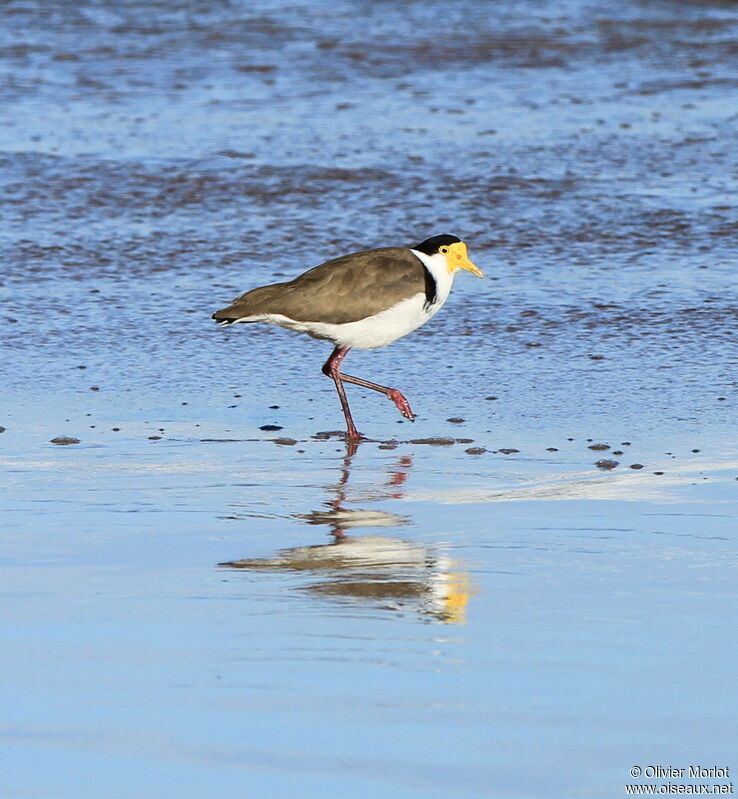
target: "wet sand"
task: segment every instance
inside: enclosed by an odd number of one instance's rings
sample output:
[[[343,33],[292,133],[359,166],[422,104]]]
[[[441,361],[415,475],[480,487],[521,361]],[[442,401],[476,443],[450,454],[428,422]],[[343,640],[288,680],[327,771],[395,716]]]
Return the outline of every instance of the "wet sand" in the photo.
[[[571,2],[485,6],[467,3],[149,5],[81,3],[54,10],[32,2],[10,2],[0,12],[0,168],[5,220],[1,228],[0,460],[3,472],[2,774],[7,797],[321,796],[594,797],[622,795],[637,764],[734,766],[737,488],[736,353],[735,6],[729,3],[625,3]],[[246,288],[286,277],[351,249],[409,243],[441,231],[463,236],[487,280],[458,279],[447,307],[424,328],[384,350],[349,354],[350,372],[401,388],[419,418],[410,424],[384,398],[350,390],[356,422],[368,440],[347,448],[335,389],[320,373],[327,345],[270,328],[217,329],[209,315]]]

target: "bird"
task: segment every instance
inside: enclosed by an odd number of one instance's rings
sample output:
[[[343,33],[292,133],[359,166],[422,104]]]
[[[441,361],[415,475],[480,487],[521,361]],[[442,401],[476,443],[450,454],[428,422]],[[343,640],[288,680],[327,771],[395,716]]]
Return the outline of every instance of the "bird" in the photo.
[[[334,381],[345,419],[347,442],[357,442],[363,438],[355,426],[344,387],[347,382],[382,393],[395,404],[402,416],[412,421],[416,418],[405,396],[398,390],[341,372],[342,362],[351,349],[373,349],[385,346],[414,331],[434,316],[447,301],[457,272],[465,270],[482,279],[483,273],[468,257],[466,244],[454,235],[434,235],[411,247],[385,247],[355,252],[326,261],[291,280],[254,288],[241,295],[229,305],[213,314],[212,318],[222,326],[240,323],[268,323],[332,342],[334,348],[321,370]]]

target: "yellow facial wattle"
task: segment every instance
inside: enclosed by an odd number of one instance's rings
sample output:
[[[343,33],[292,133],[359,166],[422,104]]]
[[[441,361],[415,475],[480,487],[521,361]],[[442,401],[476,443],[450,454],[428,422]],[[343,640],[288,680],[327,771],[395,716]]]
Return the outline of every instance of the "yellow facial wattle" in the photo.
[[[456,242],[441,249],[441,253],[445,249],[445,256],[449,273],[453,273],[459,270],[465,270],[480,278],[483,278],[483,272],[473,263],[468,258],[466,245],[462,242]]]

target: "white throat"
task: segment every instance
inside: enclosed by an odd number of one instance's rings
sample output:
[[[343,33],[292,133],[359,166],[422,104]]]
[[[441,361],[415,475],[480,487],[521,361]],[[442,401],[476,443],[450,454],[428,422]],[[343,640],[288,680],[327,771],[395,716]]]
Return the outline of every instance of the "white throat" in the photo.
[[[429,256],[417,250],[413,249],[411,251],[420,259],[427,268],[433,277],[436,283],[436,300],[433,304],[433,312],[437,311],[447,300],[453,284],[455,273],[448,270],[446,257],[438,252]]]

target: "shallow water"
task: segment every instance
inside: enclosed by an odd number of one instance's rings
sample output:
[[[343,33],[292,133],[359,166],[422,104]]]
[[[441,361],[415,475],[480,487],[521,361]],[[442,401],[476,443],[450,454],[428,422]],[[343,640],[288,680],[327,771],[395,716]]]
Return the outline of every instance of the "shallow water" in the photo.
[[[566,797],[623,795],[632,765],[734,765],[736,558],[736,223],[735,141],[738,16],[734,3],[645,2],[605,3],[242,3],[41,3],[19,0],[0,9],[0,256],[2,527],[3,797],[321,795]],[[334,433],[343,423],[333,388],[320,372],[327,345],[272,328],[217,329],[209,315],[246,288],[288,276],[351,249],[411,243],[441,231],[462,235],[486,280],[459,277],[447,307],[422,330],[384,350],[349,355],[350,372],[403,388],[419,418],[410,425],[381,397],[350,393],[358,427],[369,437],[354,452]],[[56,436],[77,437],[77,445],[53,445]]]

